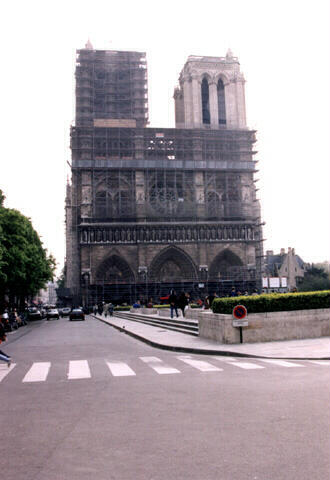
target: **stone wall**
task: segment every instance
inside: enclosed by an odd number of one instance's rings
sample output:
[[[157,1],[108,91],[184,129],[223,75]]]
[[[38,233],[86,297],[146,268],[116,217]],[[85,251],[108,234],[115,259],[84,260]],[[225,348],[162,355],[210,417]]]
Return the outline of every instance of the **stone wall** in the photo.
[[[252,343],[282,340],[288,340],[310,338],[317,338],[325,336],[330,336],[330,309],[316,309],[312,310],[307,310],[284,312],[279,312],[257,313],[248,315],[249,327],[243,327],[243,343]],[[199,323],[199,337],[215,340],[220,343],[229,344],[239,343],[240,339],[239,328],[232,327],[233,315],[215,314],[208,311],[194,309],[190,309],[187,318],[198,319]]]

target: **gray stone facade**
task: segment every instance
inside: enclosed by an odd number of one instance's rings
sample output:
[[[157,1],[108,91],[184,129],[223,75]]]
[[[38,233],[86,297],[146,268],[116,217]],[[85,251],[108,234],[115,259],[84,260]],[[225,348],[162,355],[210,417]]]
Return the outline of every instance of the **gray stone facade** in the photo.
[[[76,77],[76,94],[78,101],[76,123],[71,129],[72,181],[67,190],[66,211],[67,241],[67,285],[77,300],[81,298],[85,305],[104,300],[133,301],[137,297],[151,296],[156,299],[174,288],[178,291],[187,290],[194,296],[202,296],[210,290],[223,294],[233,287],[249,290],[261,286],[262,235],[260,217],[260,207],[256,194],[254,175],[256,168],[254,154],[255,132],[245,127],[244,82],[237,59],[229,53],[225,58],[203,57],[189,57],[180,78],[181,87],[175,93],[177,129],[148,128],[142,124],[147,117],[146,56],[137,52],[123,52],[117,56],[111,51],[94,51],[90,46],[78,51]],[[215,88],[206,85],[206,78],[215,83]],[[142,108],[141,91],[146,99]]]

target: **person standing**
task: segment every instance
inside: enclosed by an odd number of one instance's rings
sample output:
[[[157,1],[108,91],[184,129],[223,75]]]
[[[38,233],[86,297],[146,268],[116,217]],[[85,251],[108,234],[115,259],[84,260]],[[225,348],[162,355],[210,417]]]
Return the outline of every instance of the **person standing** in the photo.
[[[110,316],[113,316],[114,306],[111,302],[110,302],[108,306],[108,311]]]
[[[217,298],[217,294],[215,291],[213,294],[209,295],[208,300],[210,310],[211,308],[212,310],[212,304],[215,298]]]
[[[170,296],[169,295],[170,310],[170,314],[172,319],[173,317],[173,312],[175,311],[177,319],[179,317],[177,308],[178,306],[178,299],[176,294],[174,290],[172,290]]]
[[[185,317],[185,308],[188,304],[188,300],[187,296],[184,291],[180,294],[180,295],[178,299],[178,305],[182,312],[182,316]]]
[[[6,362],[9,368],[11,364],[11,357],[2,351],[0,349],[0,360],[2,360]],[[6,341],[6,336],[4,327],[1,320],[0,321],[0,344],[4,341]]]

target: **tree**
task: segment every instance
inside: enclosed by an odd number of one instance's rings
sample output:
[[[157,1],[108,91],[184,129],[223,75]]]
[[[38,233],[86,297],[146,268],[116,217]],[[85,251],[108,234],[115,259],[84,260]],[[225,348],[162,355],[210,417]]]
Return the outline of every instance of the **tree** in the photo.
[[[4,259],[3,261],[4,251],[3,243],[4,241],[4,237],[3,230],[1,225],[0,223],[0,284],[2,283],[1,282],[5,282],[7,278],[4,272],[3,272],[5,264]],[[5,197],[1,189],[0,190],[0,209],[3,208]]]
[[[299,291],[311,291],[330,290],[330,282],[329,273],[325,272],[323,268],[319,268],[313,265],[309,267],[305,273],[304,278],[301,284],[299,284]]]
[[[57,284],[58,288],[63,288],[65,287],[66,279],[66,263],[65,263],[60,275],[57,279]]]
[[[2,201],[0,208],[0,246],[1,256],[0,273],[0,296],[3,298],[6,293],[12,302],[15,297],[22,300],[35,295],[40,289],[45,287],[46,283],[53,278],[56,263],[54,258],[43,248],[42,243],[37,233],[33,228],[31,221],[17,210],[5,208]],[[0,200],[2,193],[0,192]]]

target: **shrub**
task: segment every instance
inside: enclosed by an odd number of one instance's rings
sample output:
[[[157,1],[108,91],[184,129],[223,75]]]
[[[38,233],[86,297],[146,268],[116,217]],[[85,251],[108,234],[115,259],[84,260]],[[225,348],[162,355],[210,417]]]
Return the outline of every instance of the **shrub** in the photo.
[[[231,314],[234,307],[239,304],[244,305],[247,309],[248,313],[257,313],[268,312],[287,311],[326,308],[330,307],[330,290],[324,291],[280,294],[265,294],[253,296],[246,296],[223,298],[215,298],[212,304],[212,309],[214,313]]]
[[[116,306],[115,308],[114,306],[114,311],[130,311],[131,307],[129,306]]]

